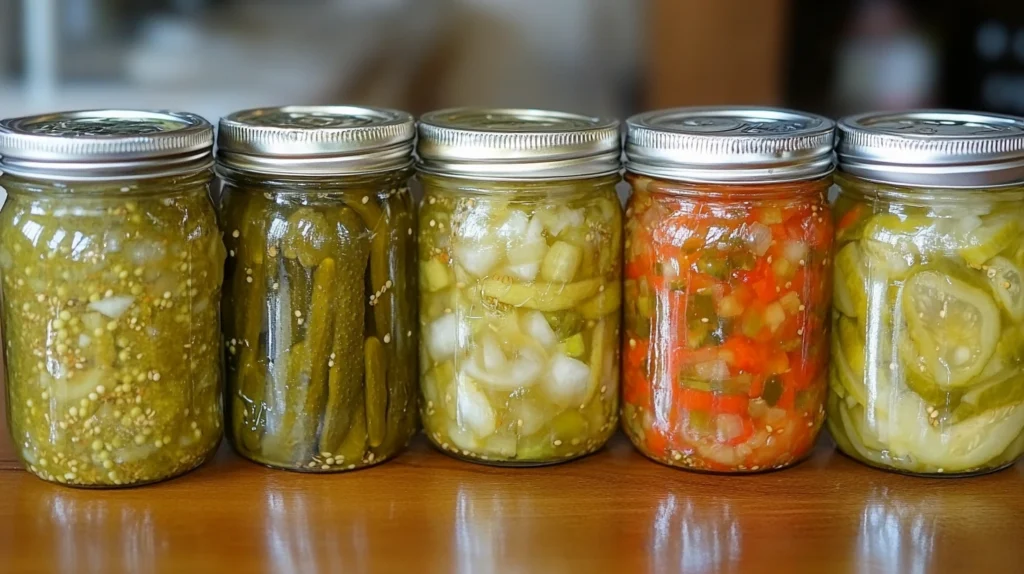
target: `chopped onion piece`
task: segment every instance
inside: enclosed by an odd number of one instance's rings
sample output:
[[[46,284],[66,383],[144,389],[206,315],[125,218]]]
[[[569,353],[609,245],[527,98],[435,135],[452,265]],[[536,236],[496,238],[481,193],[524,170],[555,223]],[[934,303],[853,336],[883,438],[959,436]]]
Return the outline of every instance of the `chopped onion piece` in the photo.
[[[504,368],[507,364],[507,358],[495,338],[491,336],[485,336],[481,343],[481,347],[484,369],[490,372],[493,372]]]
[[[496,428],[496,418],[494,410],[490,404],[487,397],[470,377],[463,375],[458,378],[457,400],[458,418],[460,426],[466,427],[479,437],[484,437],[493,433]]]
[[[111,296],[98,301],[93,302],[88,305],[88,308],[96,311],[108,317],[115,319],[120,318],[134,302],[135,298],[131,296]]]
[[[808,251],[808,245],[801,241],[787,241],[784,246],[783,250],[783,254],[785,258],[794,263],[798,263],[802,260],[806,259]]]
[[[459,347],[459,338],[458,323],[454,314],[449,313],[442,316],[428,326],[426,340],[431,356],[436,360],[441,361],[451,357],[456,353]]]
[[[556,334],[542,313],[538,311],[530,311],[523,316],[521,325],[524,332],[544,347],[551,347],[558,343],[558,339]]]
[[[485,368],[476,361],[470,361],[465,366],[465,374],[470,376],[494,391],[508,392],[532,386],[537,383],[543,368],[543,360],[533,352],[524,350],[517,358],[498,370],[492,371]]]
[[[484,277],[492,270],[501,258],[502,255],[501,250],[497,245],[482,243],[471,246],[462,245],[455,248],[455,254],[460,264],[470,273],[478,277]]]
[[[772,239],[771,229],[762,223],[756,222],[747,226],[745,237],[749,247],[754,254],[759,257],[764,255],[771,245]]]
[[[551,362],[543,387],[551,401],[563,407],[574,405],[578,406],[585,395],[590,376],[590,368],[585,362],[560,354],[555,356]]]

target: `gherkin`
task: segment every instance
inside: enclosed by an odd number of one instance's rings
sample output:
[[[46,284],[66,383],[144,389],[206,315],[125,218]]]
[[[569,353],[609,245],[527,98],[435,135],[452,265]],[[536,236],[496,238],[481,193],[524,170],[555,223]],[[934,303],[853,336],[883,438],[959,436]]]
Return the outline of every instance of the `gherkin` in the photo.
[[[395,455],[410,439],[416,428],[413,304],[406,295],[412,288],[409,257],[414,238],[411,194],[405,184],[407,172],[327,180],[272,184],[226,169],[221,215],[228,252],[224,314],[225,336],[231,345],[227,356],[229,431],[234,447],[246,457],[269,466],[302,471],[333,472],[377,464]]]

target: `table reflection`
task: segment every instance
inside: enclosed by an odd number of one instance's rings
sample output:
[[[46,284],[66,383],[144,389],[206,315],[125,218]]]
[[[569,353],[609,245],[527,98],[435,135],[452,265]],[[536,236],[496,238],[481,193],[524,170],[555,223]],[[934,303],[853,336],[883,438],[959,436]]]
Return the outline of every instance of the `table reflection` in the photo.
[[[275,489],[265,492],[264,525],[267,564],[267,571],[283,573],[327,572],[364,572],[368,570],[370,554],[365,515],[348,513],[333,499],[327,496],[314,496],[300,491]]]
[[[454,513],[455,522],[454,529],[457,562],[455,570],[461,574],[489,574],[501,570],[500,559],[505,553],[503,546],[505,537],[503,501],[499,498],[477,500],[465,489],[459,489],[456,498]]]
[[[618,571],[609,560],[610,552],[621,540],[621,524],[612,513],[593,513],[574,498],[581,488],[600,495],[599,488],[544,469],[516,469],[517,479],[512,481],[500,479],[476,481],[471,478],[459,482],[453,498],[437,498],[438,518],[442,529],[447,529],[450,520],[450,556],[439,550],[435,557],[442,563],[452,564],[448,570],[464,574],[488,574],[496,572],[571,572]]]
[[[650,570],[654,572],[728,572],[738,570],[743,542],[742,528],[728,501],[724,500],[697,500],[687,497],[670,494],[659,501],[650,534]]]
[[[882,476],[866,488],[863,508],[860,513],[856,544],[858,572],[899,572],[909,574],[921,574],[933,572],[986,572],[1005,571],[1008,564],[1017,564],[1016,569],[1024,568],[1024,556],[1019,545],[1000,543],[1008,532],[1017,532],[1024,527],[1024,516],[1008,496],[1018,483],[1006,483],[1009,473],[969,479],[918,479]]]
[[[874,488],[861,514],[857,545],[857,553],[865,559],[860,562],[860,572],[876,572],[879,564],[884,565],[883,570],[908,574],[923,574],[930,572],[936,550],[936,533],[939,516],[935,504],[941,505],[941,501],[933,500],[929,497],[923,500],[912,500],[885,486]]]
[[[127,505],[120,501],[95,496],[92,491],[69,490],[42,484],[38,494],[27,497],[22,501],[36,511],[28,515],[38,517],[32,522],[19,524],[19,530],[25,529],[30,537],[52,541],[46,555],[56,572],[153,572],[164,548],[163,540],[158,537],[150,507],[138,504]]]

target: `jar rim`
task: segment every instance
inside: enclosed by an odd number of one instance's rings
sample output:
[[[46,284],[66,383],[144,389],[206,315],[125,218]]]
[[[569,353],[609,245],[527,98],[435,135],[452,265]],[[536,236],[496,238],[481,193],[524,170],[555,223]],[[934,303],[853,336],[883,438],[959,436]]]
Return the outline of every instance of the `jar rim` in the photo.
[[[418,168],[423,172],[452,177],[506,181],[531,181],[586,178],[612,174],[621,171],[621,156],[619,122],[615,119],[549,110],[518,108],[487,108],[465,107],[439,110],[425,114],[419,121]]]
[[[221,119],[218,125],[217,163],[242,171],[268,175],[321,176],[369,174],[405,168],[413,163],[415,120],[409,113],[392,109],[367,106],[335,105],[308,106],[291,105],[275,107],[257,108],[234,112]]]
[[[0,171],[32,179],[64,181],[90,181],[146,179],[189,174],[209,169],[213,162],[213,126],[200,116],[185,112],[161,110],[101,109],[60,112],[0,120]]]

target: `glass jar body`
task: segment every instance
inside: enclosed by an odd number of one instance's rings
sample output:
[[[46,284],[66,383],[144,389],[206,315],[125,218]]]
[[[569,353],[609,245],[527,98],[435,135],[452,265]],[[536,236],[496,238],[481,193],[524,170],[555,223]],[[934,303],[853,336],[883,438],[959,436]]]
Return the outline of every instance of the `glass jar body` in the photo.
[[[222,170],[224,177],[221,211],[228,257],[225,275],[224,328],[227,345],[228,429],[232,446],[247,459],[274,467],[313,472],[336,472],[377,464],[397,454],[414,434],[416,425],[414,281],[413,254],[415,223],[407,169],[376,175],[323,178],[268,178]]]
[[[828,317],[831,293],[832,221],[826,197],[832,178],[792,183],[732,186],[676,182],[629,174],[633,192],[627,207],[625,271],[626,331],[623,340],[623,422],[627,435],[645,455],[664,464],[702,471],[740,473],[782,468],[800,461],[809,454],[823,421],[828,357]]]
[[[443,450],[463,459],[506,465],[539,465],[569,460],[600,449],[616,428],[618,405],[622,214],[615,188],[619,176],[543,182],[493,182],[420,175],[424,186],[419,241],[422,419],[430,440]]]
[[[1024,276],[1024,187],[962,190],[900,188],[837,175],[841,192],[836,201],[837,237],[829,403],[829,428],[839,448],[847,455],[873,466],[905,473],[932,475],[971,475],[995,470],[1012,464],[1024,451],[1024,380],[1021,372],[1024,355],[1024,297],[1021,283]]]
[[[163,480],[197,467],[213,453],[221,437],[221,346],[219,312],[224,250],[209,192],[209,171],[197,175],[162,179],[89,183],[41,183],[8,176],[1,180],[9,196],[0,214],[0,255],[9,425],[16,449],[28,469],[45,480],[86,487],[130,486]]]

